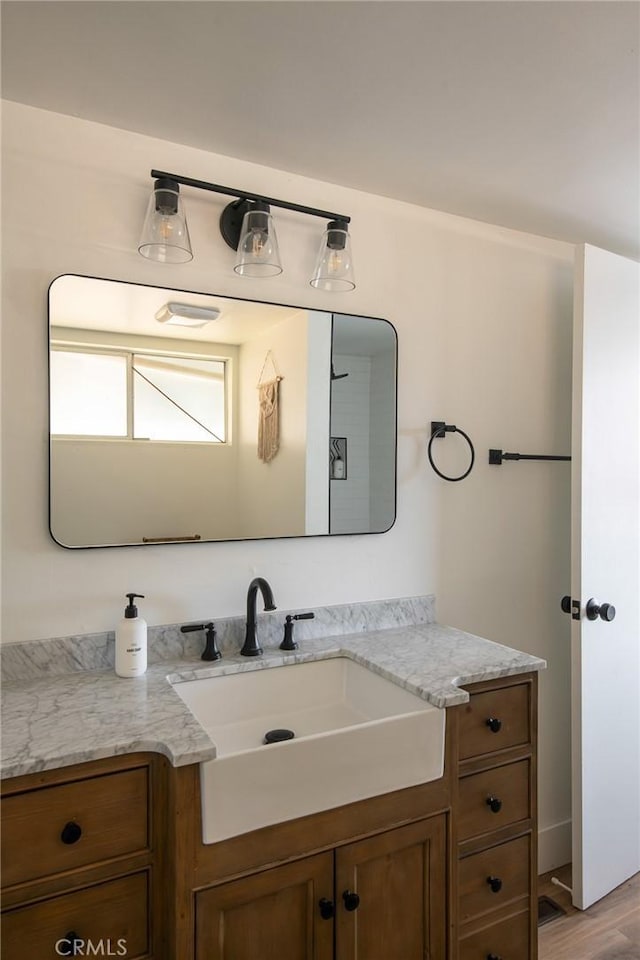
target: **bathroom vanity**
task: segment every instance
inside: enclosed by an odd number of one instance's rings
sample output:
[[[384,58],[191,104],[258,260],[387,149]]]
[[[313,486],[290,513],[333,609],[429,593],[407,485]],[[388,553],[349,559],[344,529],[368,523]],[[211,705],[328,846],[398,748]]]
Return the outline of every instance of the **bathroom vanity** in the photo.
[[[215,748],[165,677],[180,675],[180,664],[155,664],[141,686],[104,675],[52,678],[22,683],[22,696],[46,711],[44,689],[57,683],[69,692],[66,730],[73,731],[68,714],[93,697],[99,715],[111,700],[112,720],[95,718],[102,731],[101,758],[69,763],[88,748],[78,727],[75,743],[59,744],[57,758],[32,742],[29,757],[16,742],[5,744],[2,820],[2,946],[4,959],[82,955],[82,943],[103,941],[103,954],[159,960],[489,960],[536,960],[536,727],[537,673],[544,661],[437,624],[422,625],[308,642],[296,659],[353,659],[445,710],[444,774],[427,782],[287,819],[211,843],[203,843],[201,767],[215,757]],[[158,718],[155,744],[150,723],[146,740],[137,727],[146,708]],[[228,657],[219,668],[204,668],[207,673],[248,669]],[[201,672],[182,662],[182,679],[193,679]],[[284,658],[267,650],[263,668],[272,656],[278,672]],[[171,737],[171,724],[183,727],[181,744]],[[105,686],[103,701],[95,695],[101,681]],[[287,750],[285,743],[268,746],[264,750]],[[127,713],[137,701],[138,719]],[[260,805],[260,785],[256,783],[255,804]]]

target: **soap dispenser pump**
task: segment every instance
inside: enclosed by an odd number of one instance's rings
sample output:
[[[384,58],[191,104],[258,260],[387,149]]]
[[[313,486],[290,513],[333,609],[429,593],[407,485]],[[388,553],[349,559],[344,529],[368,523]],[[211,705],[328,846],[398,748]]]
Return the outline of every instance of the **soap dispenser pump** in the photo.
[[[129,602],[124,612],[124,616],[117,626],[115,634],[115,671],[118,676],[126,678],[137,677],[143,675],[147,668],[147,625],[145,620],[139,616],[137,607],[134,603],[135,598],[144,598],[144,594],[126,593]]]

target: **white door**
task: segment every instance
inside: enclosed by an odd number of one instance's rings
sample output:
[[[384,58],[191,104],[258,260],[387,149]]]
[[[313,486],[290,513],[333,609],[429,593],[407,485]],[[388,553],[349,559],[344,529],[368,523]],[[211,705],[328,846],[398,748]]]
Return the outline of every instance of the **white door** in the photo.
[[[579,619],[572,619],[572,779],[573,801],[573,902],[583,910],[640,870],[640,479],[639,458],[640,424],[640,264],[586,245],[577,250],[575,279],[572,474],[572,599],[579,602]],[[593,599],[602,607],[596,619],[587,618],[586,604]],[[604,604],[615,607],[615,619],[608,620],[612,613]]]

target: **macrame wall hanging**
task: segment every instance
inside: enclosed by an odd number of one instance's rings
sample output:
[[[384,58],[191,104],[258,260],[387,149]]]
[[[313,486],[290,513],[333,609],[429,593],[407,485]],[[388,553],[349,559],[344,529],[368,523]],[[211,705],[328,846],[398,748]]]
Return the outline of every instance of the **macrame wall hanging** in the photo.
[[[258,379],[259,413],[257,454],[259,459],[266,463],[274,459],[279,449],[279,385],[283,378],[279,372],[272,351],[268,350]],[[270,362],[275,376],[268,380],[263,379],[268,361]]]

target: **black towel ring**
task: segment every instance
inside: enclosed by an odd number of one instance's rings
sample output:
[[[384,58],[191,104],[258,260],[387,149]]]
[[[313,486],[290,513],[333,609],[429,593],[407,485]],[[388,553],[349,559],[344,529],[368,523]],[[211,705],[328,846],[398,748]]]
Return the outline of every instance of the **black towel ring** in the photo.
[[[473,467],[475,459],[475,452],[473,444],[469,436],[462,430],[455,425],[451,425],[441,422],[431,422],[431,434],[427,448],[427,453],[429,461],[435,473],[443,479],[452,482],[461,481],[469,475]],[[444,438],[447,432],[458,432],[463,436],[469,445],[471,457],[469,466],[466,471],[459,476],[455,477],[448,476],[441,472],[436,466],[433,459],[431,449],[434,438]]]

